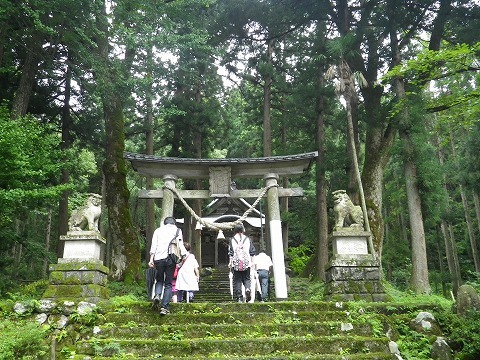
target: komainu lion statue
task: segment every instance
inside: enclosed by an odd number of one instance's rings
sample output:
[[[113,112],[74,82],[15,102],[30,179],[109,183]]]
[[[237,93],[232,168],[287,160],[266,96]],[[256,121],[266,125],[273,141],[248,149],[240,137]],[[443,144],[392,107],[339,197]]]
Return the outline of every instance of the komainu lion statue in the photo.
[[[101,196],[97,194],[90,194],[86,201],[84,205],[79,208],[72,211],[72,214],[69,220],[69,231],[99,231],[98,224],[101,213]]]
[[[337,190],[332,193],[334,199],[335,223],[334,230],[339,229],[348,226],[353,228],[362,229],[364,224],[363,212],[360,206],[354,205],[345,190]]]

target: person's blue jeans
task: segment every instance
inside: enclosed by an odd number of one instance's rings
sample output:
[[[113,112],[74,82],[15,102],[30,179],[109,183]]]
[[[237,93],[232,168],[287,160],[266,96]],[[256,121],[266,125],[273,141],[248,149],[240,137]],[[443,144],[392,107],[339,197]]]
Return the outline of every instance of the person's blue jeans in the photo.
[[[155,296],[157,295],[161,296],[163,289],[163,295],[161,303],[161,307],[167,309],[171,300],[172,296],[172,284],[175,267],[175,264],[170,262],[166,258],[154,262],[157,271],[155,289]]]
[[[269,275],[269,271],[267,270],[257,270],[259,282],[260,283],[262,300],[265,301],[268,295],[268,289]]]

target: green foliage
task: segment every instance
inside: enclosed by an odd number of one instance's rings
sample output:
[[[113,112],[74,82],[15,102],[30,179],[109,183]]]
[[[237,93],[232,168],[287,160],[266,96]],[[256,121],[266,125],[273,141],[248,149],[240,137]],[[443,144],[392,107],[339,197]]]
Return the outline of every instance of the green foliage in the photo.
[[[11,119],[8,111],[0,107],[0,203],[4,211],[12,206],[56,197],[65,188],[55,185],[63,164],[60,157],[59,146],[60,140],[52,127],[41,125],[36,119],[29,117]]]
[[[30,116],[12,119],[6,107],[0,107],[0,209],[0,266],[2,270],[0,277],[0,290],[5,291],[16,285],[11,280],[13,275],[18,280],[24,277],[35,280],[41,273],[40,268],[43,264],[38,260],[49,256],[43,245],[45,241],[45,224],[49,210],[53,207],[61,192],[69,188],[69,185],[57,185],[61,170],[66,163],[62,159],[59,149],[60,139],[54,127],[50,125],[44,125],[39,121]],[[13,256],[11,250],[14,244],[23,246],[25,250],[23,254],[27,260],[20,263]],[[29,269],[25,266],[28,261],[34,262],[34,267]]]
[[[427,360],[431,359],[430,355],[431,351],[431,345],[429,337],[425,335],[412,330],[408,328],[405,324],[404,326],[396,326],[400,334],[400,339],[396,342],[401,350],[402,357],[408,360],[420,360],[424,359]]]
[[[145,295],[145,283],[139,283],[127,284],[123,282],[109,281],[108,286],[109,291],[114,301],[122,302],[127,303],[130,301],[134,301],[134,299],[142,299]]]
[[[403,291],[399,288],[395,288],[391,283],[384,282],[384,287],[385,291],[389,298],[391,298],[394,303],[407,305],[412,304],[419,304],[417,303],[435,305],[435,307],[446,309],[450,309],[452,305],[452,301],[444,297],[437,295],[416,294],[410,291]]]
[[[455,358],[465,360],[474,360],[480,358],[480,311],[470,311],[463,317],[453,313],[450,311],[444,311],[435,315],[445,335],[448,339],[450,345],[455,353],[456,353]]]
[[[110,298],[110,302],[114,309],[119,312],[129,312],[129,310],[133,305],[138,304],[139,298],[133,294],[126,294],[128,295],[115,296]]]
[[[389,71],[383,81],[390,81],[395,77],[407,78],[411,82],[415,84],[424,84],[427,79],[438,79],[444,77],[445,74],[450,75],[470,69],[480,46],[480,42],[471,46],[464,44],[460,44],[441,49],[440,51],[432,50],[424,50],[418,53],[415,58],[407,61]]]
[[[98,356],[111,357],[121,356],[125,351],[122,349],[120,344],[115,342],[111,342],[104,344],[100,344],[99,342],[95,342],[93,347],[96,355]]]
[[[2,330],[2,335],[0,338],[0,360],[31,360],[40,358],[46,354],[47,354],[49,347],[45,342],[45,330],[38,326],[35,322],[22,320],[11,321],[9,320],[0,320],[0,327]]]
[[[296,274],[301,274],[305,268],[309,261],[313,255],[312,250],[309,246],[305,245],[300,245],[296,247],[290,247],[288,250],[288,257],[290,258],[289,265],[292,271]]]
[[[40,299],[47,287],[50,282],[46,279],[42,279],[44,280],[39,280],[26,285],[21,287],[15,292],[9,293],[9,297],[13,300],[17,301],[21,301],[31,299]]]

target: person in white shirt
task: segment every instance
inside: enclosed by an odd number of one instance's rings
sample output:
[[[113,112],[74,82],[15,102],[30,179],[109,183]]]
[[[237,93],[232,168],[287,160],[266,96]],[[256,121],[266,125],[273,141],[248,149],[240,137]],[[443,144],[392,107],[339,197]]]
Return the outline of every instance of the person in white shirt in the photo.
[[[258,255],[254,257],[254,265],[257,272],[261,290],[261,301],[265,301],[268,295],[269,275],[270,269],[273,265],[271,258],[262,250]]]
[[[183,244],[183,238],[182,231],[176,225],[175,217],[166,217],[162,226],[156,229],[152,237],[152,242],[150,252],[150,256],[149,267],[156,268],[157,272],[156,278],[154,302],[155,307],[157,307],[161,301],[160,315],[165,315],[169,313],[168,307],[172,297],[172,283],[176,264],[169,260],[168,253],[168,248],[171,241],[176,237],[179,241],[182,254],[186,253]]]

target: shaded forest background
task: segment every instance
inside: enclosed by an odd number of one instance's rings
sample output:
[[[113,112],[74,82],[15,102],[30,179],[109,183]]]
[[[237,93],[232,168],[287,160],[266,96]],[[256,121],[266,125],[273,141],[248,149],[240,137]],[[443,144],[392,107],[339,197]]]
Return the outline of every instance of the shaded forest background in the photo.
[[[91,191],[103,195],[102,232],[108,241],[107,262],[113,279],[133,283],[143,278],[144,258],[153,229],[157,226],[160,210],[153,202],[136,198],[139,188],[158,188],[162,184],[137,176],[122,157],[125,151],[165,156],[199,158],[275,156],[319,151],[316,165],[304,176],[281,180],[283,186],[301,186],[306,196],[282,202],[282,220],[286,228],[292,270],[300,274],[324,280],[324,266],[328,260],[328,235],[332,221],[332,191],[345,188],[356,203],[365,202],[376,255],[381,258],[386,279],[400,289],[423,293],[455,293],[461,283],[479,281],[480,204],[479,200],[480,152],[479,90],[480,8],[476,1],[325,0],[117,0],[42,0],[20,1],[0,0],[0,289],[2,294],[25,282],[46,278],[48,267],[63,251],[58,236],[66,233],[69,214]],[[264,184],[246,180],[237,184],[238,188],[260,187]],[[200,185],[186,181],[180,185],[187,190]],[[182,218],[186,211],[178,204],[175,215]],[[207,204],[191,204],[199,211]]]

